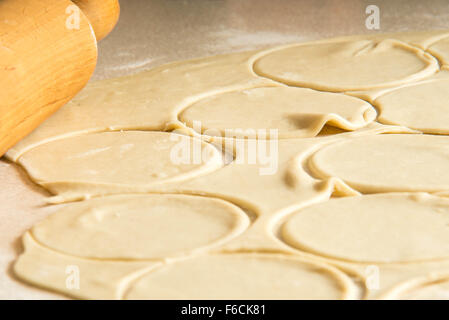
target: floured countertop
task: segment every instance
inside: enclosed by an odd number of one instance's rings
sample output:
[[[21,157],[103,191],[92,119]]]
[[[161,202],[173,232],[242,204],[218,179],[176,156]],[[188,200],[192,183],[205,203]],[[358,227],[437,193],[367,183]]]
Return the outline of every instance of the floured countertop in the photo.
[[[350,34],[367,34],[375,32],[365,28],[365,7],[371,3],[367,1],[286,1],[275,3],[269,0],[235,1],[151,1],[127,0],[122,2],[122,14],[119,22],[112,34],[99,44],[99,60],[94,79],[101,79],[135,73],[171,61],[260,48],[268,46]],[[0,179],[2,186],[0,193],[0,216],[2,220],[0,234],[0,299],[34,299],[63,298],[63,296],[32,288],[14,279],[10,266],[22,249],[19,238],[25,231],[57,208],[44,205],[44,197],[49,194],[31,182],[23,171],[5,160],[0,160]],[[381,27],[379,32],[417,31],[449,28],[449,3],[444,0],[438,1],[377,1],[381,14]]]

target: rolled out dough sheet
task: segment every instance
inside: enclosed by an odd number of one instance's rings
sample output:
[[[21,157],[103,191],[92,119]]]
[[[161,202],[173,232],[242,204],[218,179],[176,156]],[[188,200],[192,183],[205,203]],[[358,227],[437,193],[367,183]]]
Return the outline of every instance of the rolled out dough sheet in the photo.
[[[29,151],[18,160],[19,164],[27,168],[32,179],[54,192],[60,189],[64,190],[80,186],[86,189],[98,190],[107,189],[108,185],[123,192],[128,192],[146,190],[153,185],[175,182],[194,177],[213,171],[223,166],[222,156],[215,147],[198,139],[172,133],[160,132],[126,131],[128,132],[107,132],[76,136],[43,144]],[[186,151],[185,158],[191,162],[181,162],[183,155],[179,155],[179,164],[178,159],[177,145],[182,145],[192,146]],[[197,160],[194,157],[196,150],[200,156]],[[68,142],[71,148],[66,148]]]
[[[32,228],[31,235],[40,243],[54,250],[73,256],[96,259],[115,259],[128,260],[163,259],[173,256],[188,255],[205,248],[225,242],[234,237],[246,229],[249,223],[249,218],[240,208],[222,200],[197,196],[160,194],[149,194],[147,195],[137,195],[117,196],[93,199],[75,204],[57,212]],[[129,234],[127,241],[116,235]]]
[[[448,124],[449,122],[449,105],[447,102],[449,99],[449,91],[447,90],[449,85],[449,80],[435,80],[430,82],[426,82],[397,89],[380,96],[374,103],[379,111],[378,121],[389,124],[403,125],[422,132],[432,134],[449,134]]]
[[[256,74],[294,86],[309,87],[325,91],[341,91],[364,90],[397,85],[421,79],[435,73],[438,69],[438,61],[429,54],[415,47],[400,41],[391,39],[373,40],[340,41],[311,44],[302,44],[271,52],[256,61],[254,66]]]
[[[191,299],[245,299],[249,297],[260,299],[337,299],[354,297],[355,290],[349,278],[335,268],[330,268],[321,264],[283,256],[254,254],[241,254],[237,255],[212,255],[195,258],[173,264],[153,270],[136,281],[134,285],[125,295],[125,299],[183,299],[187,297]],[[261,277],[265,281],[260,281]]]
[[[410,285],[408,289],[404,288],[399,294],[399,299],[416,300],[449,300],[449,279],[446,275],[446,277],[440,277],[436,279],[417,279],[413,281],[415,285]]]
[[[354,130],[365,126],[376,118],[376,112],[374,108],[363,100],[340,94],[320,92],[309,89],[285,87],[259,87],[250,89],[229,92],[209,97],[194,103],[182,112],[179,117],[181,121],[186,123],[194,129],[195,121],[201,123],[201,133],[208,135],[228,136],[239,138],[249,137],[257,139],[257,133],[261,130],[278,129],[278,138],[313,137],[319,134],[327,124],[346,130]]]
[[[173,63],[135,75],[91,83],[72,101],[7,153],[8,158],[22,166],[33,181],[52,193],[49,203],[64,203],[63,207],[41,221],[23,235],[24,250],[12,268],[16,276],[28,283],[78,298],[105,299],[327,299],[442,297],[446,289],[445,276],[449,270],[447,227],[449,210],[449,141],[446,117],[448,78],[445,68],[447,32],[435,32],[345,37]],[[80,274],[78,290],[68,284],[67,267]],[[271,130],[278,132],[274,137],[265,135]]]
[[[382,194],[359,196],[336,199],[308,207],[295,213],[282,228],[282,238],[292,246],[324,256],[330,256],[344,260],[351,261],[374,263],[383,262],[394,263],[444,259],[449,257],[449,235],[447,231],[449,223],[449,198],[443,198],[423,193],[387,193]]]
[[[449,188],[449,137],[444,136],[406,134],[391,134],[358,138],[350,141],[339,142],[322,149],[313,155],[309,162],[309,166],[314,175],[323,178],[338,177],[354,189],[364,193],[373,193],[399,191],[422,191],[435,192],[444,191]]]

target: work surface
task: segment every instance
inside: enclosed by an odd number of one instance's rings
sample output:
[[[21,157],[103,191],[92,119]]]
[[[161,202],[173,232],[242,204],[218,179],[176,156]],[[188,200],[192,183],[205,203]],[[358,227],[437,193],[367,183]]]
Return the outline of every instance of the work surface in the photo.
[[[365,26],[365,7],[373,2],[363,1],[276,1],[264,0],[242,1],[181,1],[169,0],[151,1],[127,0],[122,2],[122,14],[118,25],[111,35],[99,44],[99,60],[94,79],[109,78],[137,72],[171,61],[231,52],[249,50],[274,45],[342,35],[372,33],[378,31],[368,30]],[[34,299],[65,298],[59,295],[30,287],[16,280],[11,271],[11,265],[22,250],[20,238],[23,233],[34,224],[55,210],[57,206],[46,206],[44,199],[48,194],[31,182],[20,168],[2,159],[0,163],[0,299]],[[439,29],[449,29],[449,1],[375,1],[380,9],[381,20],[379,33]]]

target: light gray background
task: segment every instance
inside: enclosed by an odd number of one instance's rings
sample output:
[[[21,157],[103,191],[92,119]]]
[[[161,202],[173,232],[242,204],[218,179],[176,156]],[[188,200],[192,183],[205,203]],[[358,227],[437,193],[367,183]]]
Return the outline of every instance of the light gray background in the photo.
[[[380,32],[391,32],[439,29],[449,29],[449,0],[398,0],[372,1],[350,0],[183,0],[121,0],[121,17],[117,26],[111,34],[99,44],[99,59],[94,79],[113,77],[132,73],[171,61],[237,51],[251,50],[267,46],[336,36]],[[365,8],[371,4],[377,5],[380,10],[381,22],[379,31],[368,30],[365,26]]]

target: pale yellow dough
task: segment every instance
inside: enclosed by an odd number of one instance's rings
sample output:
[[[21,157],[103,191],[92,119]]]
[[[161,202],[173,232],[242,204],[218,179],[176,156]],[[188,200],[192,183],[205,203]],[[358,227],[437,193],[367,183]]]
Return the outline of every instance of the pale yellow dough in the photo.
[[[38,242],[50,248],[63,253],[85,258],[133,260],[144,259],[163,259],[171,256],[188,255],[222,243],[228,241],[246,229],[250,223],[246,214],[239,208],[227,202],[218,199],[184,195],[156,195],[137,195],[117,196],[94,199],[69,206],[52,215],[32,228],[31,233]]]
[[[241,138],[248,137],[255,138],[258,134],[257,130],[263,130],[278,129],[278,138],[301,137],[312,137],[317,135],[326,124],[348,130],[354,130],[365,126],[376,118],[376,112],[371,105],[362,100],[341,94],[320,92],[309,89],[285,87],[267,87],[263,88],[255,88],[225,93],[205,98],[191,105],[180,114],[180,120],[187,123],[191,127],[195,127],[195,120],[201,124],[201,133],[208,135],[214,135]],[[265,138],[269,138],[268,133]]]
[[[363,90],[385,87],[411,82],[429,76],[438,70],[438,61],[429,54],[418,48],[397,40],[386,39],[384,40],[364,40],[350,41],[346,40],[322,42],[289,46],[283,49],[270,51],[255,62],[254,69],[256,73],[262,76],[276,80],[289,85],[307,87],[327,91],[340,91]]]
[[[239,254],[235,255],[218,255],[204,256],[176,263],[156,269],[135,282],[125,295],[126,299],[338,299],[354,297],[354,289],[349,278],[336,269],[322,264],[303,261],[296,258],[273,255],[253,254]]]
[[[92,132],[127,130],[157,130],[162,131],[177,123],[177,110],[186,103],[190,103],[208,95],[231,90],[272,84],[272,81],[255,76],[251,69],[251,59],[255,52],[245,52],[171,63],[142,73],[124,77],[104,80],[89,83],[73,100],[59,110],[28,136],[8,151],[7,157],[12,160],[16,160],[26,151],[40,144],[69,136]],[[211,77],[211,72],[216,75]]]
[[[414,85],[403,87],[385,94],[375,100],[375,104],[380,112],[378,120],[383,123],[389,124],[402,125],[425,133],[440,134],[449,134],[449,80],[433,80],[435,81],[426,82]]]
[[[421,284],[413,288],[399,296],[400,299],[407,300],[449,300],[449,277],[447,277],[434,281],[430,281],[427,283]]]
[[[23,237],[24,253],[18,259],[14,265],[14,273],[21,279],[36,286],[60,292],[69,296],[84,299],[121,299],[130,282],[156,267],[161,265],[162,261],[134,261],[87,259],[79,258],[57,252],[41,245],[31,236],[27,231]],[[67,285],[67,281],[70,274],[70,270],[73,276],[79,275],[79,286],[75,288]],[[73,273],[74,269],[79,272]]]
[[[29,174],[35,181],[55,192],[68,186],[82,187],[88,190],[110,185],[123,191],[140,191],[152,186],[175,181],[179,181],[216,170],[223,166],[222,156],[216,148],[198,139],[178,135],[174,133],[131,131],[126,132],[108,132],[77,136],[44,144],[37,147],[24,154],[18,161],[22,166],[26,167]],[[176,164],[172,158],[175,145],[190,145],[187,155],[191,162]],[[195,145],[204,157],[200,157],[194,162],[194,155]]]
[[[449,35],[447,35],[447,36],[440,40],[435,42],[429,47],[428,51],[432,54],[439,59],[441,65],[448,66],[449,66]]]
[[[172,63],[135,75],[89,83],[79,95],[8,152],[7,157],[24,167],[31,179],[51,192],[50,203],[64,203],[62,208],[27,231],[23,238],[25,251],[13,266],[15,274],[26,282],[82,299],[392,299],[422,297],[446,297],[449,262],[449,151],[447,95],[449,85],[447,31],[354,36]],[[80,290],[71,290],[66,283],[68,266],[79,268]],[[278,139],[269,135],[269,129],[278,129]],[[372,270],[380,281],[372,288]],[[221,138],[226,131],[239,138]]]
[[[341,199],[333,199],[321,204],[311,206],[301,210],[291,217],[282,228],[282,237],[286,242],[294,247],[322,255],[350,261],[365,262],[405,262],[449,258],[449,198],[441,198],[427,194],[413,193],[409,194],[397,193],[382,194],[350,197]]]
[[[410,134],[391,134],[357,138],[333,144],[324,148],[313,155],[307,164],[312,172],[316,177],[327,179],[334,177],[342,179],[346,184],[358,191],[365,193],[372,193],[398,191],[420,191],[435,192],[449,190],[449,137],[441,136]]]

